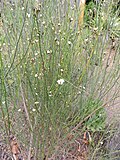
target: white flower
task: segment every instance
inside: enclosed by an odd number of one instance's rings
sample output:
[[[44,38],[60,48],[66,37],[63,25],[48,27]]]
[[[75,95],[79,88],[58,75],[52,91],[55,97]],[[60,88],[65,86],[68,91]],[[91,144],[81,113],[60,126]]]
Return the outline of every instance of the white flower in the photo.
[[[61,33],[61,30],[59,30],[59,33]]]
[[[47,54],[50,54],[51,53],[50,50],[47,50]]]
[[[60,79],[56,81],[58,82],[57,83],[60,85],[61,85],[65,82],[64,79]]]
[[[100,144],[103,145],[103,142],[101,140]]]
[[[18,112],[21,112],[21,109],[18,109]]]
[[[70,41],[68,41],[68,44],[71,45],[73,43]]]
[[[59,40],[58,42],[57,40],[56,42],[59,47],[60,43]]]
[[[53,30],[56,28],[52,27],[52,31]]]
[[[39,54],[36,52],[35,55],[36,56]]]
[[[73,19],[71,16],[70,21],[70,22],[74,20]]]
[[[2,103],[4,106],[5,102],[5,101],[3,101]]]
[[[35,78],[39,77],[38,76],[37,72],[35,75]]]
[[[36,43],[40,40],[36,39],[35,42]]]
[[[34,112],[37,110],[34,108],[31,110]]]
[[[45,21],[43,21],[42,24],[45,25]]]
[[[30,14],[28,13],[27,12],[27,17],[30,18]]]
[[[84,85],[83,87],[84,91],[86,89]]]
[[[99,114],[99,117],[102,117],[102,114]]]
[[[47,54],[53,53],[52,52],[52,50],[47,50]]]
[[[65,70],[61,69],[59,70],[62,72]]]
[[[81,94],[81,91],[79,91],[78,94]]]
[[[49,93],[49,97],[52,97],[52,92],[50,91]]]
[[[58,26],[61,26],[60,22],[59,24],[58,22]]]
[[[36,105],[40,103],[36,101],[34,104]]]
[[[42,17],[42,14],[40,14],[40,17]]]

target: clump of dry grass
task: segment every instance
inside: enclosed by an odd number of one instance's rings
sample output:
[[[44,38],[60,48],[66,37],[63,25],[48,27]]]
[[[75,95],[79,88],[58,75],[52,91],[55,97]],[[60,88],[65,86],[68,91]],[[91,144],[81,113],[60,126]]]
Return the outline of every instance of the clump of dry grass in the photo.
[[[102,15],[104,12],[104,6],[99,5],[98,10],[92,24],[88,26],[86,20],[80,31],[78,29],[78,21],[80,12],[76,4],[71,8],[70,3],[65,1],[61,2],[49,0],[39,4],[36,6],[32,0],[23,2],[19,1],[12,4],[5,3],[2,15],[3,24],[2,29],[1,43],[0,64],[0,106],[1,112],[0,114],[1,122],[0,122],[3,127],[0,132],[5,132],[8,136],[12,132],[24,145],[24,146],[28,151],[28,159],[30,159],[32,150],[34,150],[34,157],[37,159],[43,159],[47,153],[48,159],[52,155],[56,155],[60,148],[62,154],[67,157],[67,153],[69,154],[66,140],[69,134],[73,134],[76,140],[78,134],[83,135],[85,131],[92,133],[100,132],[104,135],[105,127],[105,108],[109,101],[104,102],[104,98],[111,90],[119,78],[119,67],[118,63],[119,53],[119,45],[114,45],[114,62],[111,68],[111,72],[108,72],[109,59],[111,55],[111,49],[107,56],[105,52],[110,45],[111,39],[111,34],[118,38],[118,31],[114,24],[116,15],[113,17],[111,10],[111,4],[108,8],[107,16]],[[94,145],[90,144],[92,152],[86,154],[92,155],[93,160],[96,155],[99,145]],[[115,92],[112,98],[114,99]],[[76,146],[76,141],[73,142]],[[72,143],[73,140],[68,142]]]

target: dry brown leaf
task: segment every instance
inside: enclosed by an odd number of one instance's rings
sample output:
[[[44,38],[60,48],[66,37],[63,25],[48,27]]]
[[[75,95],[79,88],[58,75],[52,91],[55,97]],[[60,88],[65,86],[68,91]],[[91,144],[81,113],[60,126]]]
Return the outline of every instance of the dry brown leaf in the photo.
[[[89,132],[87,130],[84,134],[83,139],[83,140],[86,145],[90,144],[88,143],[91,142],[91,137]]]
[[[76,160],[84,160],[84,158],[79,156],[78,155],[78,159]]]
[[[15,160],[18,160],[18,155],[20,154],[20,150],[16,137],[12,136],[10,140],[10,143],[11,151]]]

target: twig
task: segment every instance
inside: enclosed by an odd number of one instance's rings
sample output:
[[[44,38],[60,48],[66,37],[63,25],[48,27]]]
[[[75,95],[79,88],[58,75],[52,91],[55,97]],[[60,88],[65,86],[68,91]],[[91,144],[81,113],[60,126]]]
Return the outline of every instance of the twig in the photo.
[[[32,148],[33,136],[33,132],[31,132],[30,141],[30,143],[28,155],[28,160],[32,159],[31,158],[31,152]]]
[[[20,86],[22,96],[23,104],[23,105],[27,119],[31,130],[33,130],[33,129],[30,119],[29,115],[26,104],[23,91],[22,86],[21,84]]]

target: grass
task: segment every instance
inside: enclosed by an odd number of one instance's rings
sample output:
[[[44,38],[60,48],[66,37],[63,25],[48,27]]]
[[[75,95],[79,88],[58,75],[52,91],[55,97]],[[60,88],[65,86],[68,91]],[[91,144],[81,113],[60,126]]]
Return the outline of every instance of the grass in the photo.
[[[0,117],[0,122],[2,127],[0,132],[4,132],[9,136],[11,133],[17,136],[19,140],[29,151],[29,156],[33,147],[35,159],[43,159],[46,154],[50,157],[53,155],[56,156],[57,150],[64,142],[69,133],[74,133],[75,136],[79,131],[81,135],[87,130],[92,133],[100,132],[105,133],[105,121],[106,117],[105,108],[109,101],[104,101],[105,96],[110,92],[119,78],[119,46],[117,43],[114,47],[114,56],[112,51],[111,44],[112,40],[118,41],[119,37],[119,19],[116,12],[112,12],[112,4],[107,5],[107,14],[105,13],[106,5],[99,4],[98,8],[92,20],[89,18],[87,9],[86,12],[84,25],[79,32],[78,27],[78,17],[80,12],[76,5],[71,10],[70,1],[61,3],[57,1],[48,0],[40,4],[31,0],[23,2],[23,3],[19,1],[12,4],[5,2],[2,14],[1,33],[1,43],[0,64],[0,73],[1,77],[0,82],[0,106],[1,110]],[[111,68],[109,69],[110,62],[109,57],[113,57],[114,61]],[[93,148],[94,152],[92,158],[93,160],[96,154],[96,144]],[[111,100],[115,98],[116,92],[112,96]],[[94,3],[88,7],[96,7]],[[63,10],[63,6],[67,7]]]

